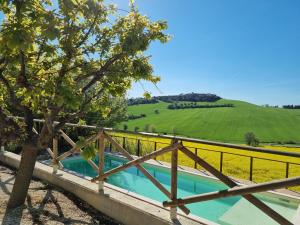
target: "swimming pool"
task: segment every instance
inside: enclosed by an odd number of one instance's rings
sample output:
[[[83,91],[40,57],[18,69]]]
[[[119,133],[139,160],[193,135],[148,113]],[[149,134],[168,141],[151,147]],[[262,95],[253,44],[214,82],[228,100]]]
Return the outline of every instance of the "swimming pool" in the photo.
[[[204,218],[223,225],[228,224],[234,225],[263,224],[265,225],[278,224],[267,216],[250,203],[240,197],[232,197],[222,199],[209,201],[187,205],[193,215]],[[158,189],[135,167],[131,167],[124,171],[115,174],[109,177],[107,181],[108,183],[130,191],[159,202],[167,200],[166,196]],[[179,171],[178,176],[178,196],[183,197],[225,189],[228,187],[214,179]],[[271,195],[255,195],[271,207],[280,213],[288,219],[292,221],[296,213],[299,202],[288,199],[281,196]],[[85,160],[80,157],[71,157],[62,161],[65,169],[73,171],[84,176],[95,177],[97,174],[89,164]],[[163,184],[164,187],[170,190],[170,184],[171,180],[170,171],[168,168],[152,165],[145,163],[143,165],[147,171]],[[105,155],[105,166],[104,170],[106,171],[121,165],[128,161],[121,157],[109,154]],[[93,160],[98,164],[98,159]]]

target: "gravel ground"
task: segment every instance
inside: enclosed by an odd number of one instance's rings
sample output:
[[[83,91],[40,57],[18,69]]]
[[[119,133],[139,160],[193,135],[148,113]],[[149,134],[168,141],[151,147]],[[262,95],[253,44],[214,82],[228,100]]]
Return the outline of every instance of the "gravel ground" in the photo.
[[[82,201],[75,196],[62,190],[37,180],[32,180],[25,205],[16,209],[8,211],[6,208],[10,193],[14,182],[14,178],[16,171],[0,164],[0,224],[5,225],[32,224],[75,224],[90,224],[113,225],[121,224],[107,216],[102,214],[86,203]]]

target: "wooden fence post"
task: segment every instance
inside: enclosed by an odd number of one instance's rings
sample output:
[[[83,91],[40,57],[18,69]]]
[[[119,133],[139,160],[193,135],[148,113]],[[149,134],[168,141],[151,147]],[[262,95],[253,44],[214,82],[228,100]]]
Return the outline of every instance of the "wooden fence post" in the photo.
[[[104,134],[102,133],[99,138],[99,165],[98,163],[99,172],[100,180],[99,178],[98,189],[99,193],[103,193],[104,182],[104,178],[102,177],[104,173],[104,157],[105,145]]]
[[[53,156],[54,154],[53,161],[53,173],[56,174],[58,169],[58,164],[57,160],[58,154],[58,138],[56,135],[53,139]]]
[[[5,149],[4,146],[1,146],[0,151],[0,153],[4,153]]]
[[[176,149],[172,151],[171,160],[171,200],[173,200],[177,199],[177,178],[178,160],[178,149]],[[170,217],[172,220],[177,219],[177,206],[170,208]],[[175,141],[172,142],[175,143]]]

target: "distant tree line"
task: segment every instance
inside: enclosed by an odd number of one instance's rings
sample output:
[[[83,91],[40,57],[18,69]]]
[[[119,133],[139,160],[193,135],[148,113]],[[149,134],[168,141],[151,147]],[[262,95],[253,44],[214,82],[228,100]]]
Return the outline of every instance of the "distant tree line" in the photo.
[[[146,117],[146,114],[139,114],[137,115],[131,114],[127,116],[126,121],[131,120],[133,120]]]
[[[279,106],[278,105],[274,105],[264,104],[266,105],[262,105],[262,107],[269,108],[279,108]]]
[[[164,96],[160,96],[152,97],[151,99],[141,98],[132,98],[127,100],[128,105],[150,104],[158,103],[160,101],[171,103],[180,101],[197,102],[215,102],[221,99],[222,98],[214,94],[205,94],[191,93],[187,93],[189,94],[172,95]]]
[[[153,98],[158,100],[171,103],[172,102],[180,101],[199,102],[213,102],[217,101],[221,99],[222,98],[214,94],[208,94],[190,93],[186,93],[188,94],[173,95],[163,96],[158,96]]]
[[[300,105],[283,105],[282,107],[285,109],[300,109]]]
[[[215,105],[217,104],[211,105],[213,104],[199,105],[195,103],[197,102],[192,102],[194,103],[183,103],[177,104],[179,103],[175,103],[168,105],[168,107],[167,108],[172,110],[181,109],[199,108],[212,108],[229,107],[234,107],[234,105],[232,104],[221,104]]]
[[[127,103],[129,106],[132,105],[147,104],[152,104],[157,103],[160,101],[157,99],[153,98],[149,99],[143,98],[130,98],[132,99],[128,99]]]

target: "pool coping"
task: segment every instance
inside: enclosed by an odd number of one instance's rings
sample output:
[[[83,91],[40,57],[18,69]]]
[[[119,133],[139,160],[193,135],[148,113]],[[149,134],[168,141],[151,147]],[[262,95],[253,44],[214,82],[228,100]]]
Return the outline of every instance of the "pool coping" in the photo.
[[[92,206],[96,209],[122,223],[127,225],[138,225],[142,224],[161,225],[179,224],[184,225],[218,225],[218,224],[196,216],[185,216],[178,212],[178,220],[173,222],[170,218],[170,214],[169,210],[159,205],[154,201],[149,201],[148,199],[136,194],[125,191],[125,192],[112,185],[105,183],[104,188],[104,194],[99,194],[98,190],[98,186],[96,183],[92,183],[86,179],[59,169],[57,174],[52,173],[53,169],[52,167],[40,162],[36,162],[34,172],[34,176],[42,180],[50,183],[74,194],[78,197]],[[4,151],[5,152],[0,152],[0,161],[7,165],[15,168],[19,167],[21,156],[13,153]],[[106,204],[100,204],[104,202]]]

